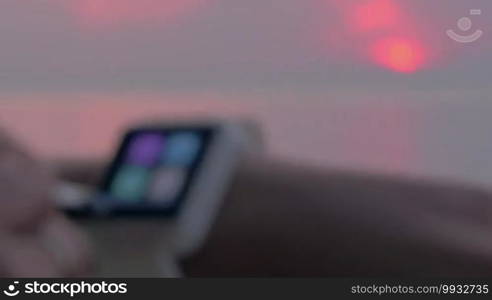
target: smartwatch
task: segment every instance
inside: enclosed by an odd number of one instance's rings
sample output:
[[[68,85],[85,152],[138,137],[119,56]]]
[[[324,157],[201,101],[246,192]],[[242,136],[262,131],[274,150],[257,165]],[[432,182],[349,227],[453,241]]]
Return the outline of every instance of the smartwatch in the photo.
[[[95,244],[101,276],[126,277],[177,277],[182,276],[176,261],[197,251],[204,243],[222,204],[222,199],[237,166],[243,156],[257,147],[259,143],[248,125],[243,123],[223,121],[172,123],[135,126],[125,134],[117,151],[105,174],[99,189],[84,201],[69,201],[70,195],[76,199],[75,188],[66,185],[62,186],[58,197],[64,211],[71,217],[87,229]]]

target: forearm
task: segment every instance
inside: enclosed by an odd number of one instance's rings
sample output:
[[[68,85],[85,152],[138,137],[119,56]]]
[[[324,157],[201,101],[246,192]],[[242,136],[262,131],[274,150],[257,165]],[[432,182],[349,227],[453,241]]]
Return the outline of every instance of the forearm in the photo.
[[[464,275],[492,275],[492,199],[487,193],[464,188],[397,180],[382,177],[337,173],[290,165],[268,159],[255,158],[244,165],[235,177],[221,213],[206,244],[198,254],[184,261],[185,271],[192,276],[256,275],[325,276]]]

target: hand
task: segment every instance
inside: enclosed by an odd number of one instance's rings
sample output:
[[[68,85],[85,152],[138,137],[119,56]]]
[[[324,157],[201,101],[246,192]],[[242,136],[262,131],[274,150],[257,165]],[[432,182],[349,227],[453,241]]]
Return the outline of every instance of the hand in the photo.
[[[0,131],[0,202],[1,206],[0,213],[0,276],[19,277],[43,277],[84,275],[89,269],[89,247],[86,238],[56,210],[51,196],[55,179],[50,172],[25,152],[9,137],[5,133]]]

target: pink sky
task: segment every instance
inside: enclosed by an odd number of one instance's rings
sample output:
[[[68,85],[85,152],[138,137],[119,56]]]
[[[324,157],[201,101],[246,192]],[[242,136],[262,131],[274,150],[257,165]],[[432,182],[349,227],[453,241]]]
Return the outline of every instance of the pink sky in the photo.
[[[417,0],[273,0],[266,2],[262,0],[235,1],[225,0],[138,1],[124,0],[8,0],[0,2],[0,34],[3,49],[0,53],[0,91],[24,92],[35,91],[78,91],[82,92],[138,90],[149,91],[229,90],[274,89],[282,88],[327,90],[342,85],[352,88],[367,84],[382,88],[391,85],[406,86],[410,83],[417,88],[427,88],[430,81],[438,88],[481,86],[488,86],[492,68],[492,34],[487,34],[492,28],[492,2],[485,0],[453,0],[439,1]],[[468,15],[472,8],[482,8],[483,15],[473,17],[474,25],[472,30],[482,29],[485,33],[481,40],[471,45],[462,45],[450,40],[444,32],[449,29],[457,29],[457,19]],[[402,75],[397,72],[413,73]]]
[[[268,138],[269,149],[274,154],[321,165],[455,178],[477,182],[492,182],[492,168],[487,165],[492,148],[490,112],[492,65],[492,2],[488,0],[453,0],[439,1],[417,0],[192,0],[170,1],[148,0],[6,0],[0,2],[0,36],[2,43],[0,54],[0,123],[13,131],[40,156],[94,156],[107,154],[118,132],[132,121],[155,116],[163,118],[203,115],[239,116],[249,115],[261,122]],[[475,43],[465,45],[449,40],[444,31],[457,28],[456,21],[478,7],[484,13],[473,17],[473,30],[483,29],[485,36]]]

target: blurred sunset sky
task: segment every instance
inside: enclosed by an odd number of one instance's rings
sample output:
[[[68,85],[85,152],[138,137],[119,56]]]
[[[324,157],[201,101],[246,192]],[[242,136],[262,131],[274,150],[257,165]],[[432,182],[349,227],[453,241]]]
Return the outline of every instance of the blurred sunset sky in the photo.
[[[261,124],[267,138],[268,151],[282,157],[307,163],[338,168],[448,178],[492,186],[492,118],[492,1],[486,0],[221,0],[1,0],[0,5],[0,125],[12,131],[40,157],[107,157],[122,129],[138,120],[213,116],[253,118]],[[459,32],[457,20],[468,16],[474,23],[469,33],[482,29],[484,36],[474,43],[461,44],[451,40],[445,33],[449,28]],[[470,16],[470,9],[481,9],[482,15]]]

